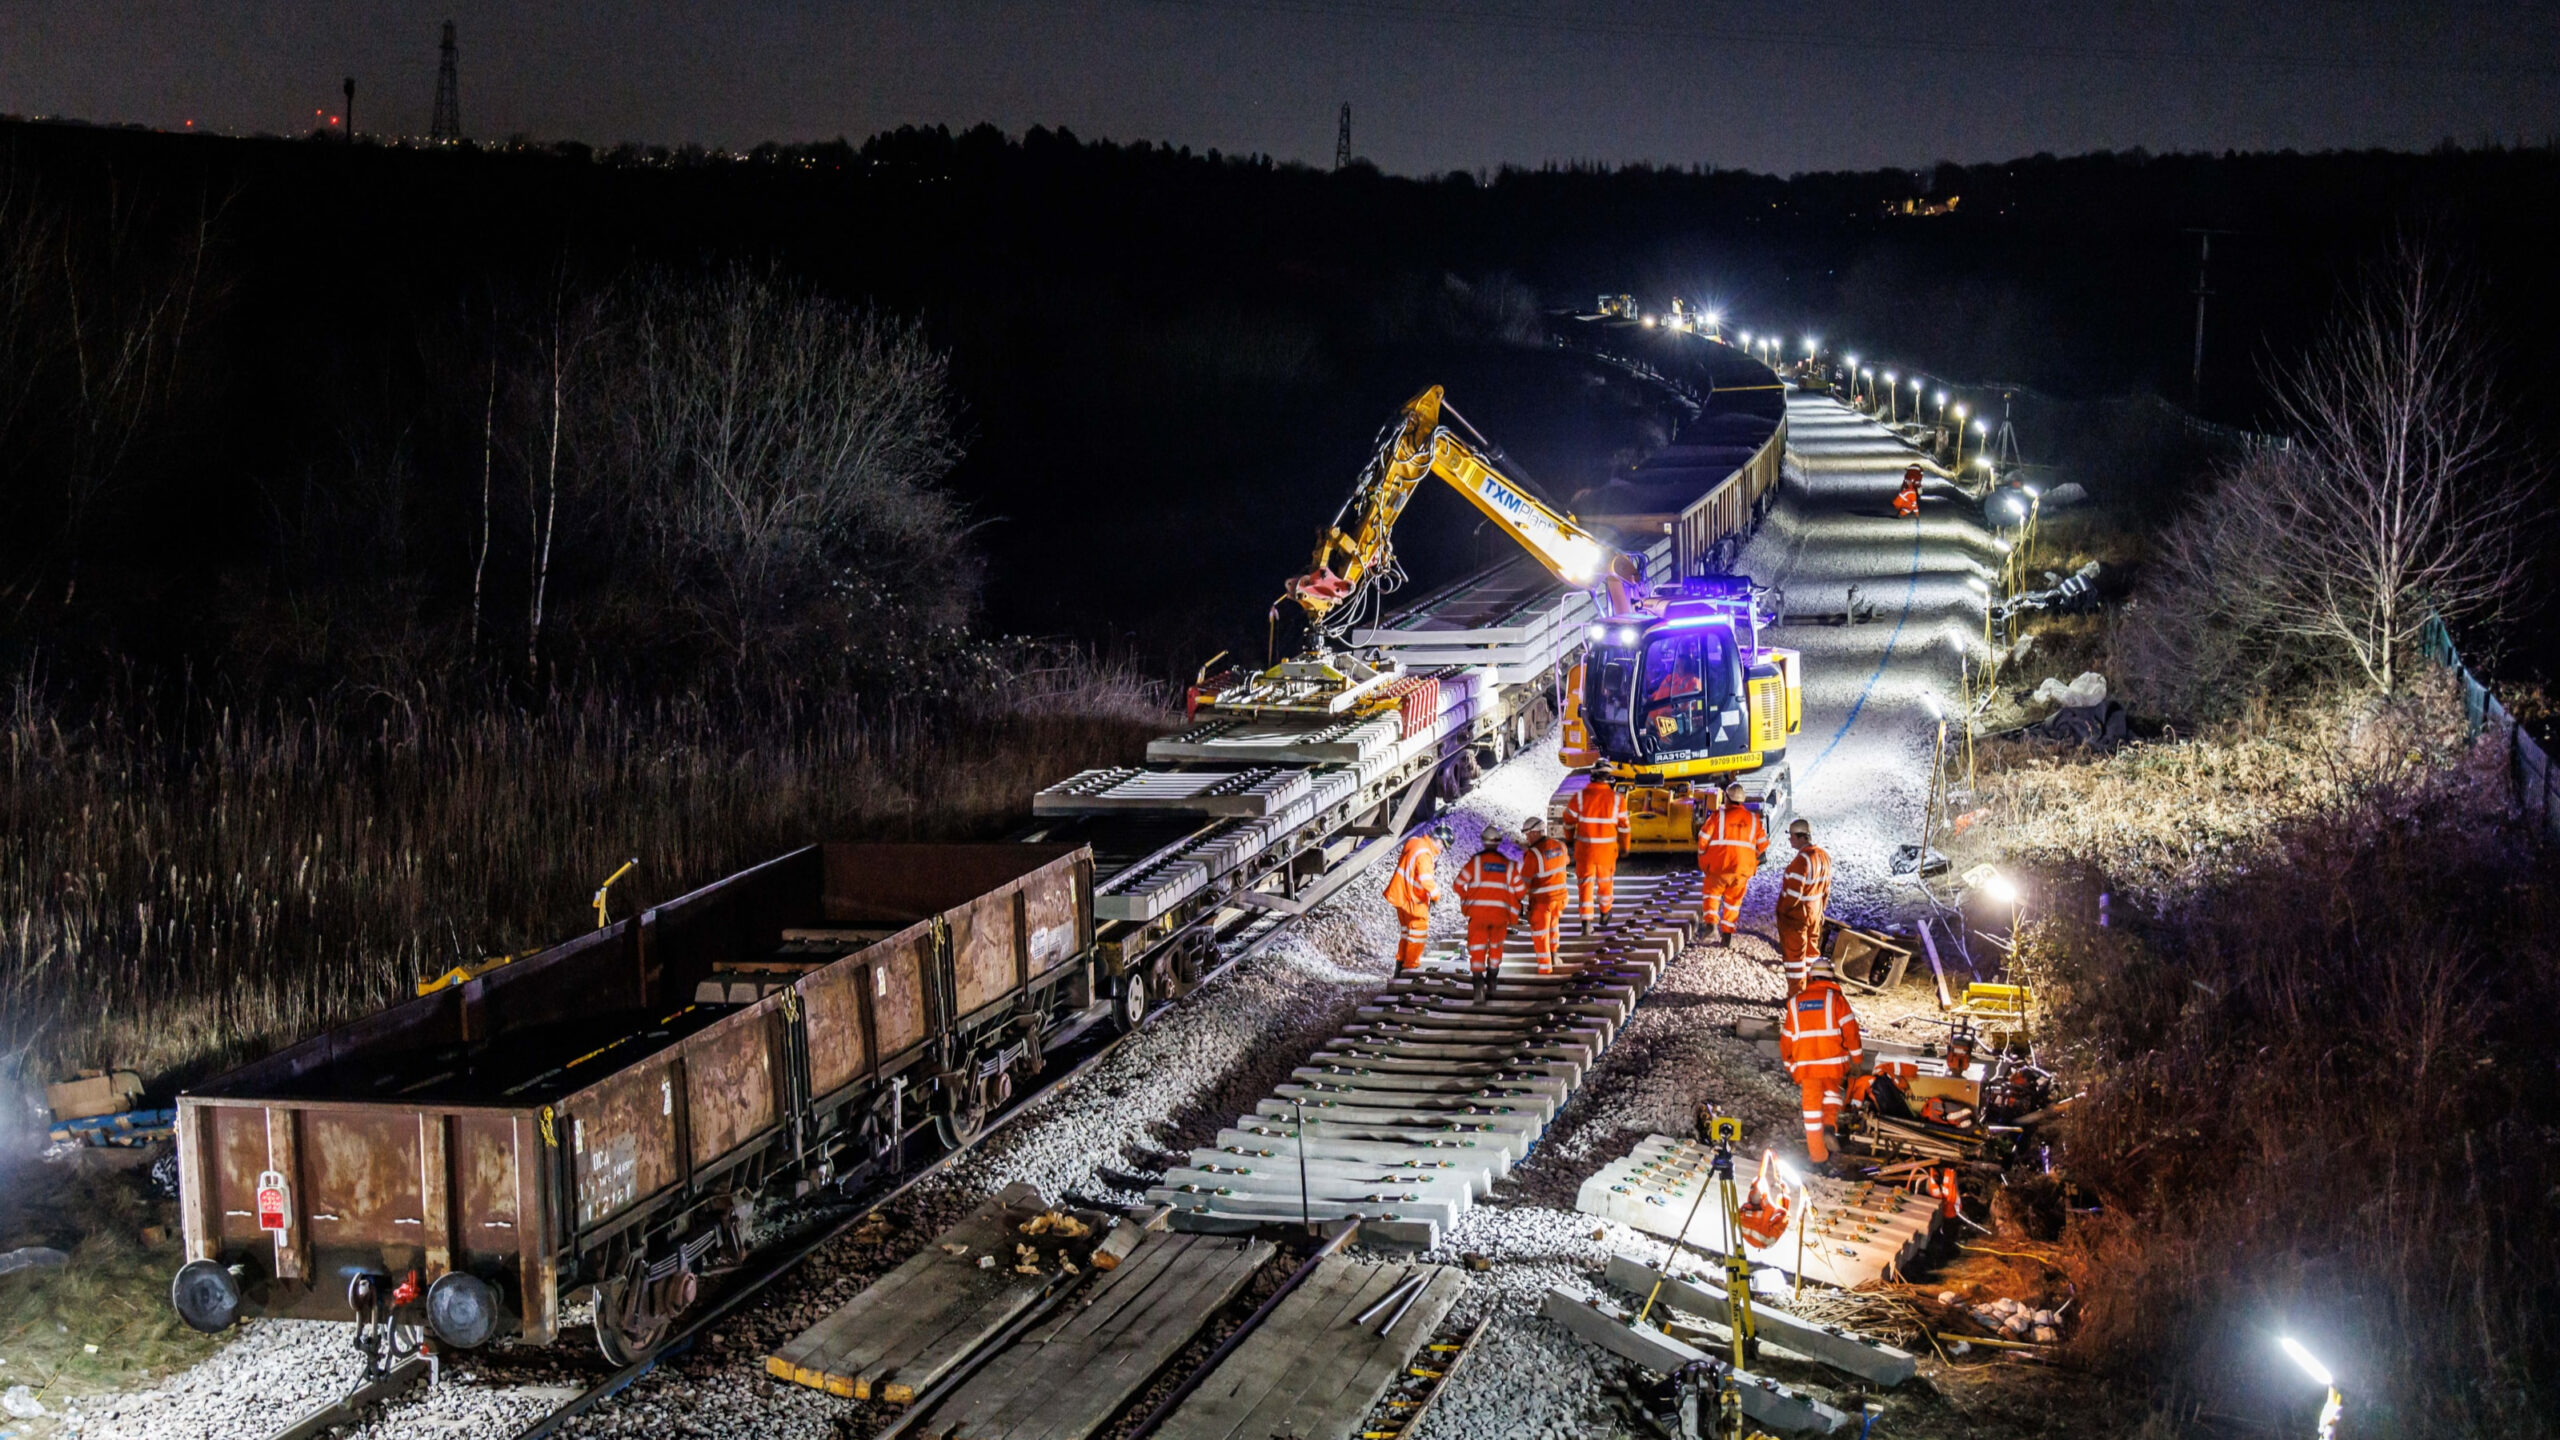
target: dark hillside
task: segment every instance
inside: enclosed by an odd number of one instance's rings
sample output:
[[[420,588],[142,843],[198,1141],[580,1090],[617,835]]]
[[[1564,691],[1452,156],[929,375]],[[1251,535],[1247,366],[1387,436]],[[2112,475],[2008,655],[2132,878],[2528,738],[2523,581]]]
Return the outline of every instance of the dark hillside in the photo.
[[[2521,395],[2537,348],[2560,324],[2560,282],[2540,254],[2560,210],[2560,159],[2544,150],[2352,155],[2035,157],[1997,166],[1782,179],[1728,172],[1552,170],[1410,180],[1032,133],[917,131],[726,158],[577,147],[446,152],[15,124],[0,128],[12,205],[103,232],[112,211],[132,274],[173,266],[200,207],[213,216],[185,360],[145,438],[77,515],[53,478],[68,462],[41,395],[19,417],[1,473],[14,519],[1,543],[19,640],[219,669],[280,596],[351,630],[356,648],[426,662],[469,601],[491,330],[522,334],[551,298],[592,294],[645,266],[762,265],[835,297],[917,317],[949,355],[966,455],[949,481],[980,525],[989,623],[1126,647],[1167,671],[1260,635],[1262,612],[1396,401],[1435,380],[1538,478],[1566,494],[1657,425],[1571,360],[1540,351],[1539,313],[1607,289],[1705,298],[1745,325],[1805,333],[1932,366],[1933,383],[2022,383],[2062,397],[2151,392],[2186,404],[2197,226],[2234,232],[2216,237],[2202,409],[2228,423],[2262,422],[2259,374],[2301,346],[2341,280],[2396,231],[2421,229],[2470,259],[2503,332],[2491,351]],[[1419,572],[1465,562],[1473,537],[1424,509],[1405,541]],[[524,488],[522,438],[495,459],[500,503]],[[1904,200],[1955,199],[1952,215],[1887,215]],[[612,552],[572,528],[562,538],[606,568]]]

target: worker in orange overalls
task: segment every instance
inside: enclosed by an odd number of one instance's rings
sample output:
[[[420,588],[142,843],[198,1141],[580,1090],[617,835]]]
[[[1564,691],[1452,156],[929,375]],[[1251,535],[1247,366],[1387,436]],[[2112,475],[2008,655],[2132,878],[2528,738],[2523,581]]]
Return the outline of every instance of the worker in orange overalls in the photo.
[[[1804,986],[1787,1000],[1779,1028],[1780,1056],[1799,1085],[1808,1159],[1819,1165],[1830,1157],[1824,1131],[1837,1120],[1849,1062],[1860,1053],[1862,1044],[1857,1021],[1826,960],[1813,959]]]
[[[1470,970],[1478,999],[1487,998],[1498,970],[1507,935],[1523,899],[1522,868],[1500,849],[1502,833],[1490,825],[1484,830],[1481,850],[1462,868],[1457,889],[1467,924],[1466,944]]]
[[[1722,807],[1708,810],[1703,800],[1696,814],[1697,863],[1703,879],[1702,905],[1706,924],[1719,932],[1720,943],[1728,947],[1738,927],[1740,911],[1751,877],[1764,859],[1771,840],[1764,817],[1745,803],[1745,787],[1737,782],[1725,788]]]
[[[1675,663],[1673,671],[1661,679],[1650,694],[1650,700],[1659,701],[1701,693],[1702,685],[1694,657],[1682,655]]]
[[[1563,842],[1547,833],[1543,818],[1531,818],[1524,826],[1525,849],[1522,859],[1528,925],[1540,975],[1551,974],[1560,945],[1561,918],[1569,895],[1569,850]]]
[[[1441,892],[1436,869],[1442,854],[1453,835],[1447,824],[1436,824],[1426,833],[1416,833],[1405,842],[1383,896],[1398,913],[1403,923],[1396,964],[1400,971],[1419,970],[1428,940],[1431,908]]]
[[[1583,788],[1568,802],[1565,818],[1574,835],[1573,859],[1583,933],[1590,933],[1595,893],[1602,921],[1608,920],[1614,907],[1614,875],[1618,856],[1629,838],[1630,818],[1622,797],[1603,775],[1594,771]]]
[[[1804,987],[1809,964],[1820,957],[1821,936],[1831,877],[1831,856],[1812,841],[1808,822],[1800,817],[1789,824],[1789,843],[1796,853],[1786,869],[1776,909],[1776,919],[1788,995],[1792,997]]]
[[[1915,463],[1906,470],[1901,488],[1894,497],[1892,503],[1897,514],[1908,517],[1917,515],[1920,503],[1923,478],[1922,469]]]

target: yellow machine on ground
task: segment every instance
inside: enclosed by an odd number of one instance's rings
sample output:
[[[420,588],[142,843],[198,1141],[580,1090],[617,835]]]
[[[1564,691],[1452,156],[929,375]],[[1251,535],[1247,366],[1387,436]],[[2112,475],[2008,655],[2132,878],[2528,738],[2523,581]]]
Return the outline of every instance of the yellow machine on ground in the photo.
[[[1616,549],[1503,474],[1486,443],[1433,386],[1414,396],[1389,423],[1357,486],[1322,537],[1309,570],[1287,583],[1286,596],[1304,612],[1310,632],[1309,654],[1276,667],[1265,679],[1357,671],[1360,662],[1332,653],[1330,646],[1366,620],[1400,579],[1391,542],[1395,524],[1426,474],[1448,482],[1564,583],[1589,591],[1596,613],[1564,687],[1563,759],[1626,785],[1635,851],[1693,848],[1692,794],[1741,779],[1774,817],[1789,801],[1786,742],[1801,727],[1801,659],[1796,651],[1761,646],[1750,580],[1739,575],[1647,580],[1641,558]],[[1466,429],[1473,443],[1442,422],[1443,413]],[[1577,776],[1557,799],[1584,783]]]

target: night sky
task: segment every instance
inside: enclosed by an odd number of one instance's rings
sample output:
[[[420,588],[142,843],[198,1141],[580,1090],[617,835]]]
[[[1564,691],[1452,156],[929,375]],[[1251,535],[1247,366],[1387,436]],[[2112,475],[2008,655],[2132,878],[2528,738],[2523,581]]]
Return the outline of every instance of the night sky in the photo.
[[[2432,6],[2301,0],[2244,3],[2015,0],[1875,5],[1539,0],[952,0],[879,4],[563,3],[13,3],[0,10],[0,112],[296,134],[339,107],[339,78],[356,76],[361,128],[426,131],[442,19],[460,25],[462,120],[471,136],[727,145],[864,135],[904,123],[1062,125],[1088,138],[1150,139],[1329,164],[1338,104],[1353,102],[1356,152],[1399,174],[1571,160],[1701,163],[1782,172],[1997,159],[2037,151],[2411,147],[2560,136],[2560,3],[2451,0]]]

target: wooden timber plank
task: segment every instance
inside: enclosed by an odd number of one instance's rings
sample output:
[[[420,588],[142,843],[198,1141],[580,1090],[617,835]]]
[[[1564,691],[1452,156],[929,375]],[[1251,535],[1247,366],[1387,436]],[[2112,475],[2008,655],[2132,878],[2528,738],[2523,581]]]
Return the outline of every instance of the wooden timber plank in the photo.
[[[766,1370],[780,1378],[848,1397],[870,1398],[870,1381],[890,1369],[938,1375],[967,1353],[971,1334],[981,1338],[1027,1308],[1045,1288],[1049,1279],[1017,1276],[1005,1265],[982,1271],[975,1264],[981,1255],[1000,1252],[1008,1237],[1001,1204],[989,1201],[922,1250],[766,1358]],[[965,1254],[956,1258],[942,1248],[945,1244],[966,1246]]]
[[[948,1431],[957,1440],[1082,1440],[1100,1428],[1223,1307],[1235,1297],[1276,1250],[1267,1242],[1214,1236],[1175,1236],[1151,1246],[1171,1257],[1125,1285],[1108,1283],[1135,1265],[1111,1272],[1096,1287],[1093,1302],[1035,1331],[1001,1360],[1008,1372],[981,1397],[971,1399],[976,1380],[955,1396]],[[942,1432],[943,1415],[936,1415],[933,1434]]]
[[[1218,1310],[1240,1294],[1276,1248],[1258,1240],[1192,1268],[1188,1274],[1169,1274],[1146,1310],[1095,1336],[1095,1342],[1078,1361],[1075,1379],[1064,1404],[1045,1410],[1008,1440],[1082,1440],[1098,1429],[1181,1350]]]
[[[950,1415],[952,1436],[991,1437],[1007,1434],[1006,1410],[1027,1393],[1036,1398],[1065,1377],[1049,1363],[1078,1347],[1072,1342],[1058,1350],[1051,1349],[1070,1327],[1099,1313],[1106,1318],[1120,1314],[1132,1300],[1160,1282],[1203,1238],[1195,1236],[1173,1236],[1164,1242],[1144,1247],[1133,1260],[1104,1274],[1075,1305],[1030,1331],[1018,1344],[960,1390],[935,1417],[934,1433],[940,1433],[943,1415]]]
[[[1000,1207],[990,1205],[947,1233],[909,1262],[916,1269],[905,1286],[883,1291],[876,1301],[846,1307],[852,1325],[840,1334],[833,1347],[818,1356],[823,1389],[855,1398],[893,1398],[903,1403],[915,1390],[966,1356],[975,1343],[1029,1307],[1046,1288],[1049,1278],[1014,1275]],[[978,1260],[989,1253],[999,1256],[996,1268],[979,1269]],[[941,1247],[947,1243],[968,1247],[956,1258]],[[901,1394],[882,1395],[884,1381],[898,1386]]]
[[[1289,1408],[1324,1365],[1321,1347],[1413,1272],[1411,1267],[1373,1264],[1333,1257],[1321,1263],[1316,1274],[1295,1292],[1194,1392],[1157,1432],[1157,1440],[1266,1440],[1271,1427],[1257,1423],[1259,1417]]]
[[[1435,1331],[1465,1286],[1459,1271],[1448,1267],[1431,1267],[1425,1288],[1390,1333],[1376,1333],[1388,1317],[1382,1316],[1368,1327],[1332,1336],[1338,1349],[1311,1358],[1313,1377],[1294,1406],[1281,1415],[1260,1417],[1271,1434],[1299,1435],[1309,1440],[1343,1440],[1371,1410],[1423,1340]]]

